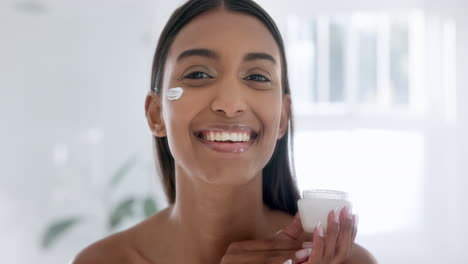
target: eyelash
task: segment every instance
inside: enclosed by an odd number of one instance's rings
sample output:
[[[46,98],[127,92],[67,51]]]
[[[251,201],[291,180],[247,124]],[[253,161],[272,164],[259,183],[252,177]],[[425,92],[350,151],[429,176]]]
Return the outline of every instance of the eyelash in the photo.
[[[254,80],[252,81],[264,82],[268,82],[272,81],[270,80],[264,76],[259,74],[253,74],[248,76],[245,78],[254,76],[259,77],[265,79],[260,81],[258,80]]]
[[[213,77],[203,72],[193,72],[185,76],[184,77],[184,78],[195,79],[203,79],[201,78],[195,78],[194,75],[202,74],[206,76],[208,76],[208,78],[213,78]]]
[[[208,78],[213,78],[213,77],[203,72],[193,72],[185,76],[184,77],[184,78],[195,79],[203,79],[201,78],[196,78],[195,75],[202,74],[206,76],[208,76]],[[253,74],[248,76],[244,79],[247,79],[249,77],[255,76],[264,79],[259,81],[257,77],[257,80],[253,80],[251,81],[262,82],[270,82],[271,80],[262,75],[258,74]]]

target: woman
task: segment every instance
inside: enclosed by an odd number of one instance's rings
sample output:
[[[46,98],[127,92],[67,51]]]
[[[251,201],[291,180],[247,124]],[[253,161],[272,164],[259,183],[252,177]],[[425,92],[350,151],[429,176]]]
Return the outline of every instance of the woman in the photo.
[[[299,197],[290,165],[289,149],[292,126],[291,102],[283,42],[277,27],[266,12],[250,0],[193,0],[187,2],[173,13],[160,36],[153,65],[151,91],[146,98],[145,109],[149,126],[155,138],[155,148],[169,207],[131,228],[97,242],[82,251],[73,263],[79,264],[98,263],[291,263],[375,263],[371,255],[361,247],[354,244],[356,219],[347,208],[329,214],[327,235],[319,225],[312,234],[304,234],[297,213],[297,201]]]

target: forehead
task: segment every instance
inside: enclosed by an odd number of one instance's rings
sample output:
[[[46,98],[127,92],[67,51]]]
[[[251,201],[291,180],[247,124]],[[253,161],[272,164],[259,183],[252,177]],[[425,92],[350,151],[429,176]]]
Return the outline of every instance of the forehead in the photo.
[[[215,10],[203,14],[195,18],[186,25],[177,35],[171,47],[168,55],[168,59],[175,59],[176,56],[187,49],[200,48],[205,48],[215,50],[223,57],[233,56],[238,57],[249,52],[263,52],[271,54],[279,63],[280,59],[280,54],[279,49],[272,35],[264,24],[258,19],[250,15],[222,10]]]

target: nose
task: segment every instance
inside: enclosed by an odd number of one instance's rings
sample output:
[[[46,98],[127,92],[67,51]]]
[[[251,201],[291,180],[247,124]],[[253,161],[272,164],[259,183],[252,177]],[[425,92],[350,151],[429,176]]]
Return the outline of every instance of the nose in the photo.
[[[227,87],[222,87],[218,90],[216,95],[212,102],[211,107],[212,111],[217,112],[215,113],[221,114],[229,118],[233,118],[243,114],[246,111],[247,107],[242,90],[242,87],[229,86]]]

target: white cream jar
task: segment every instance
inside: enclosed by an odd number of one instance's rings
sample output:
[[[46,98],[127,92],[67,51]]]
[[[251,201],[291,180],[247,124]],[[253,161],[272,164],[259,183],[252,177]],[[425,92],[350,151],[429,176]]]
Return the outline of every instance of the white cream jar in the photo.
[[[327,222],[328,214],[332,211],[337,209],[339,210],[346,206],[350,206],[351,205],[348,199],[348,195],[346,192],[333,190],[312,189],[303,191],[303,198],[298,201],[298,207],[303,228],[304,228],[305,232],[313,232],[319,222],[320,222],[324,232],[326,233],[328,220]]]

